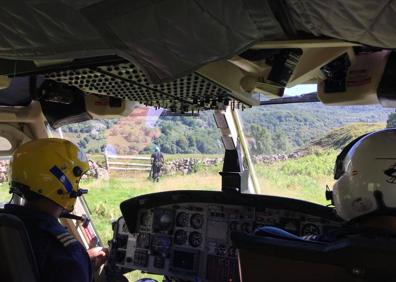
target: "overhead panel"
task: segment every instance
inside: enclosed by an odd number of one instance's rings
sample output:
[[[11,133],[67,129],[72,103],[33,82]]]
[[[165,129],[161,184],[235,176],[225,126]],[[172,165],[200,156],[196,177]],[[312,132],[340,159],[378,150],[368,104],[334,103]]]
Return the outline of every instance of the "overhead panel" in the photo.
[[[186,112],[213,109],[217,109],[220,104],[243,104],[236,100],[231,91],[197,73],[192,73],[170,82],[159,84],[151,84],[143,71],[137,68],[134,64],[128,63],[121,63],[121,64],[83,68],[78,69],[47,73],[45,78],[77,87],[88,94],[94,94],[112,96],[139,102],[145,105],[166,108],[176,112]]]

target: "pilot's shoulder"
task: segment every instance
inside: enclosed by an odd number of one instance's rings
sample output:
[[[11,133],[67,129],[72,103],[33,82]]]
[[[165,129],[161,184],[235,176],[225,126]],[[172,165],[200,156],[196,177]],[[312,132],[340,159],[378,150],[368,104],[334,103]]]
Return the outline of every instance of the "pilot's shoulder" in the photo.
[[[55,223],[40,223],[40,228],[47,232],[54,238],[59,242],[65,247],[67,247],[71,246],[75,244],[80,244],[70,232],[59,223],[53,224]]]
[[[67,231],[64,233],[60,234],[56,236],[56,238],[64,247],[68,247],[76,244],[80,244],[75,238],[74,236]]]

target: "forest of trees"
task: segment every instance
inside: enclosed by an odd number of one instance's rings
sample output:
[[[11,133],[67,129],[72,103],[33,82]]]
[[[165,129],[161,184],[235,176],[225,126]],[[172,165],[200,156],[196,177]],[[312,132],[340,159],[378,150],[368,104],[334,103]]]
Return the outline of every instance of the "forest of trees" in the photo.
[[[161,135],[153,140],[153,143],[161,148],[164,153],[174,154],[179,153],[198,153],[213,154],[222,152],[222,144],[221,144],[219,131],[215,124],[212,112],[203,112],[199,118],[185,117],[164,117],[157,123],[161,131]],[[150,150],[150,148],[146,148],[146,150]]]
[[[389,128],[396,128],[396,113],[390,113],[388,117],[386,127]]]
[[[159,146],[163,152],[168,154],[189,153],[202,153],[207,154],[222,153],[224,149],[221,143],[219,130],[217,128],[211,111],[201,112],[199,117],[160,117],[153,125],[141,118],[134,123],[134,116],[120,119],[90,121],[74,125],[63,126],[63,130],[66,136],[75,142],[89,153],[98,153],[103,152],[109,143],[116,143],[120,154],[149,153],[153,151],[154,146]],[[328,107],[318,103],[306,104],[279,105],[251,108],[240,113],[248,143],[254,154],[270,154],[290,152],[324,135],[332,129],[340,127],[346,124],[360,122],[368,123],[381,122],[385,123],[388,119],[388,125],[396,126],[396,115],[393,110],[375,106]]]

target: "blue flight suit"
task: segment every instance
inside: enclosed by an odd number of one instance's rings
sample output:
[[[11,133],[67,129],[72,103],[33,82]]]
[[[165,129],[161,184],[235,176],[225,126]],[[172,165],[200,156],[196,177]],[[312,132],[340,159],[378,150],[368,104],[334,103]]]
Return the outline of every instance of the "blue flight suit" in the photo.
[[[5,205],[3,212],[14,215],[21,219],[24,223],[30,239],[32,247],[36,257],[40,275],[40,281],[45,282],[92,282],[92,272],[90,259],[85,248],[53,217],[41,211],[21,206],[13,205]]]

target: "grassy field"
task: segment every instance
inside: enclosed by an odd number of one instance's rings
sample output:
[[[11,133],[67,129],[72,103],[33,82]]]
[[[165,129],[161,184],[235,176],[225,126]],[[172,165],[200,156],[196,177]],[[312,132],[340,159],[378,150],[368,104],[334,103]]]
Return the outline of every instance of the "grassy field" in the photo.
[[[84,182],[80,185],[89,189],[89,193],[86,195],[86,199],[89,204],[92,213],[93,219],[99,231],[104,242],[108,241],[112,236],[111,228],[110,224],[112,219],[117,219],[120,215],[119,204],[124,200],[141,195],[155,192],[177,190],[219,190],[221,185],[221,180],[219,175],[212,172],[202,172],[185,176],[179,175],[166,177],[162,177],[159,183],[154,183],[147,179],[147,174],[138,174],[120,177],[111,177],[109,181],[90,181]]]
[[[9,187],[8,183],[1,183],[0,186],[0,202],[5,202],[10,200]]]
[[[257,165],[256,168],[257,177],[261,186],[260,194],[274,195],[299,199],[325,205],[330,204],[325,199],[325,194],[326,184],[331,188],[334,182],[333,175],[333,170],[335,161],[338,151],[332,150],[326,150],[326,151],[296,159],[278,162],[271,165]]]

